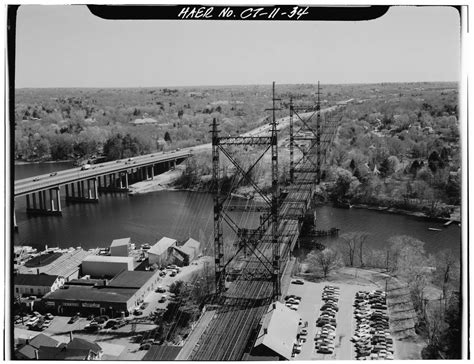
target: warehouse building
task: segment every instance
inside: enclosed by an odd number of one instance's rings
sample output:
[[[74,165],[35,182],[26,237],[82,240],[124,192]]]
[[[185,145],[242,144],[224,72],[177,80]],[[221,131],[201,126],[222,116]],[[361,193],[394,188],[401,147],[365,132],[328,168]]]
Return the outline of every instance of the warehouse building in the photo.
[[[130,271],[134,269],[134,257],[108,256],[104,256],[92,255],[85,258],[82,263],[81,266],[82,275],[88,275],[94,278],[100,278],[113,277],[122,271]]]
[[[148,271],[123,271],[108,282],[105,280],[91,280],[93,284],[77,284],[74,282],[44,297],[43,302],[49,310],[61,314],[73,314],[77,312],[101,315],[105,314],[114,317],[119,316],[124,312],[131,313],[135,308],[141,304],[146,296],[158,286],[159,278],[159,271],[152,272]]]
[[[177,240],[165,237],[162,238],[148,250],[148,259],[150,265],[157,264],[158,266],[162,266],[167,265],[172,258],[172,248],[177,245]]]
[[[110,246],[110,256],[115,256],[128,257],[130,252],[131,246],[131,238],[124,238],[120,239],[117,239],[113,240]]]
[[[298,330],[298,325],[300,317],[296,312],[290,309],[280,302],[274,302],[269,308],[262,321],[262,325],[255,343],[255,345],[251,352],[252,357],[277,357],[281,360],[291,360],[292,351],[297,338]]]
[[[172,253],[174,260],[174,264],[181,266],[186,266],[188,265],[199,256],[200,252],[200,243],[190,237],[182,246],[178,247],[174,247]]]
[[[14,296],[38,296],[40,297],[48,293],[56,290],[61,287],[64,283],[64,278],[56,275],[38,274],[17,274],[13,276],[14,286]]]

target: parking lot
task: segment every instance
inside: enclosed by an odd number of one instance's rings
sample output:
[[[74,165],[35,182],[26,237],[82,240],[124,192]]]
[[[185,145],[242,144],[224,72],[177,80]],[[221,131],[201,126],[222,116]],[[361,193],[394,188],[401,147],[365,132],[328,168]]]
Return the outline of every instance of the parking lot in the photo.
[[[125,325],[114,329],[110,328],[102,329],[98,332],[89,332],[84,329],[92,322],[85,317],[80,317],[75,322],[70,322],[71,316],[59,316],[55,315],[48,327],[40,331],[30,330],[26,324],[15,324],[14,337],[27,339],[36,336],[41,332],[61,342],[69,342],[71,331],[74,336],[98,343],[103,348],[105,360],[141,360],[145,354],[147,350],[139,350],[140,346],[140,342],[135,342],[133,337],[142,333],[147,332],[157,327],[152,320],[147,321],[146,317],[151,315],[155,310],[166,309],[170,295],[168,291],[171,284],[179,280],[186,281],[190,280],[195,274],[202,270],[206,261],[209,261],[210,257],[203,257],[198,260],[189,266],[181,268],[179,273],[172,278],[168,272],[166,276],[161,278],[158,285],[164,288],[167,292],[161,293],[152,291],[145,297],[146,307],[140,310],[142,312],[140,316],[131,315],[125,319]],[[158,302],[163,295],[167,295],[167,299],[163,302]]]
[[[367,285],[327,282],[322,282],[316,283],[305,281],[302,285],[294,284],[290,284],[287,293],[283,295],[295,295],[301,297],[301,301],[296,312],[301,316],[303,322],[308,322],[306,341],[302,345],[301,352],[294,357],[293,360],[328,360],[332,359],[341,360],[355,360],[355,349],[354,345],[350,340],[355,331],[356,324],[353,305],[355,296],[358,291],[378,289],[375,285]],[[336,322],[336,327],[334,343],[335,349],[332,354],[324,354],[316,352],[314,338],[317,332],[316,321],[320,315],[320,308],[323,303],[322,296],[324,287],[328,285],[339,287],[338,310],[335,316]]]

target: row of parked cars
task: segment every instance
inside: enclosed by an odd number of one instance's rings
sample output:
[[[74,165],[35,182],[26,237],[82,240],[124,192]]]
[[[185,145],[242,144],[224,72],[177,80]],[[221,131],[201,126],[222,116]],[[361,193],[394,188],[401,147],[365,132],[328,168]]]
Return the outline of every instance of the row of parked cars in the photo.
[[[339,309],[338,306],[340,291],[339,287],[330,285],[326,285],[323,290],[322,297],[322,304],[320,308],[320,315],[316,322],[316,326],[319,328],[315,336],[315,348],[318,353],[327,354],[333,354],[335,349],[336,327],[337,326],[336,319],[336,315]]]
[[[360,291],[356,293],[354,304],[354,314],[356,321],[356,332],[352,337],[356,350],[356,358],[359,360],[394,360],[393,349],[393,339],[391,336],[389,328],[389,318],[387,313],[386,296],[386,292],[379,290],[372,291]]]
[[[39,312],[35,311],[31,314],[28,314],[24,316],[16,315],[14,318],[14,323],[20,325],[22,324],[26,326],[31,330],[41,331],[49,327],[54,317],[50,312],[42,316]]]
[[[292,295],[287,295],[289,296],[285,296],[284,301],[285,299],[285,306],[286,306],[291,309],[297,311],[301,302],[301,298],[300,296]]]

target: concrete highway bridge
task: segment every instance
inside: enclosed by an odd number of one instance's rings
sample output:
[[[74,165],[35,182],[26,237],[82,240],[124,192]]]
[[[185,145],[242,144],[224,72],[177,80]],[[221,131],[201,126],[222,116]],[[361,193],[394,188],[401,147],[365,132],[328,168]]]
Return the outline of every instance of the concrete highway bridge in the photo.
[[[16,180],[14,186],[14,199],[25,196],[27,213],[37,215],[61,215],[62,208],[60,192],[62,187],[65,192],[67,202],[94,203],[99,202],[99,192],[128,192],[129,184],[144,180],[152,179],[156,175],[173,168],[187,158],[193,154],[190,148],[178,151],[161,152],[98,164],[92,164],[86,169],[79,167],[43,175]]]

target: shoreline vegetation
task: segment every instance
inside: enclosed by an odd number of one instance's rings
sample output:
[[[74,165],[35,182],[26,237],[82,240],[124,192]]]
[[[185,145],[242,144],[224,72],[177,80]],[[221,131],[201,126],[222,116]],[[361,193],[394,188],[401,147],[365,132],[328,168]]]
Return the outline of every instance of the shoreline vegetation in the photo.
[[[134,195],[160,191],[180,191],[203,192],[212,192],[206,187],[202,187],[198,184],[186,187],[180,186],[177,182],[182,176],[185,170],[185,165],[178,165],[175,169],[156,176],[152,180],[142,181],[129,186],[130,189],[129,194]],[[453,221],[455,223],[461,223],[460,214],[460,206],[456,206],[455,210],[449,218],[441,217],[432,217],[421,211],[414,211],[393,207],[372,205],[359,203],[357,204],[350,205],[351,208],[371,210],[380,212],[411,216],[443,222]],[[231,196],[238,198],[247,200],[254,197],[243,191],[238,190]],[[318,204],[323,205],[332,204],[329,200]]]

